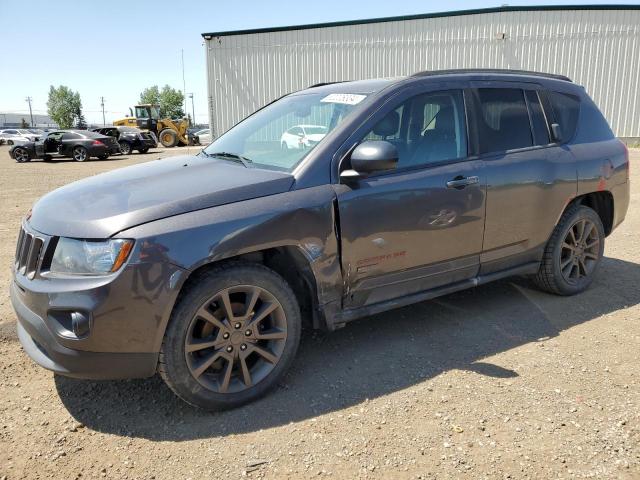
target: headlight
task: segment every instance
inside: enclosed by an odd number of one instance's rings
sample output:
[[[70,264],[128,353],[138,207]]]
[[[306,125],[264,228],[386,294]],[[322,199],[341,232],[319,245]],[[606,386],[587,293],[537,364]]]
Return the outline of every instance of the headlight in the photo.
[[[58,241],[50,266],[50,272],[54,273],[99,275],[115,272],[122,266],[128,257],[133,247],[133,240],[121,239],[116,239],[100,241],[86,240],[79,240],[61,237]]]

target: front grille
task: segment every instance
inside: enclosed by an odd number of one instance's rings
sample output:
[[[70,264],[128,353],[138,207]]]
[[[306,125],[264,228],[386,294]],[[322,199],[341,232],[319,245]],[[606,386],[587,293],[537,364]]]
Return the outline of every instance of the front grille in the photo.
[[[23,226],[20,232],[17,244],[15,263],[16,272],[31,279],[34,278],[38,268],[44,251],[45,239],[30,232],[26,231]]]

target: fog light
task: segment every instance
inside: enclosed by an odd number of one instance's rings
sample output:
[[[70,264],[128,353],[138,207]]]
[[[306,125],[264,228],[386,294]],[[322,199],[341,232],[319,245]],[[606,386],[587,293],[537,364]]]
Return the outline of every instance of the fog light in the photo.
[[[80,312],[72,312],[71,314],[72,328],[75,335],[80,338],[85,336],[89,334],[90,328],[90,322],[88,317],[84,314]]]

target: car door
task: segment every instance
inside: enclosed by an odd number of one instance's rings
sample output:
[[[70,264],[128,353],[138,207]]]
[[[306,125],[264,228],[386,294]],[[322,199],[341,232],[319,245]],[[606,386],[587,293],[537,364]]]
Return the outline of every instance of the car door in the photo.
[[[82,137],[76,133],[70,132],[63,132],[62,137],[59,144],[58,152],[63,156],[71,156],[73,148],[78,142]]]
[[[395,145],[400,156],[396,169],[337,186],[343,273],[345,277],[344,307],[348,308],[369,305],[471,278],[478,273],[484,224],[485,184],[482,162],[468,157],[465,111],[463,89],[434,90],[423,87],[417,90],[409,90],[385,105],[348,141],[385,140]],[[341,163],[341,170],[350,168],[348,155]]]
[[[487,183],[486,198],[486,214],[481,273],[485,274],[530,265],[535,268],[553,228],[567,203],[576,193],[576,169],[574,157],[566,150],[560,149],[552,142],[548,124],[541,103],[542,88],[534,84],[516,84],[509,82],[476,82],[470,93],[476,142],[475,147],[479,156],[485,163]]]

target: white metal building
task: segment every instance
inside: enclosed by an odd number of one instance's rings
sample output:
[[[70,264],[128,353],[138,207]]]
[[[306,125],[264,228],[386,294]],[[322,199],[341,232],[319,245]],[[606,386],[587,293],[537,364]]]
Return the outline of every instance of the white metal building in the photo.
[[[409,75],[418,71],[460,68],[507,68],[563,74],[584,86],[605,114],[618,137],[640,138],[640,5],[505,7],[431,14],[252,30],[204,33],[207,59],[209,114],[212,131],[219,135],[250,113],[284,94],[323,82]]]

